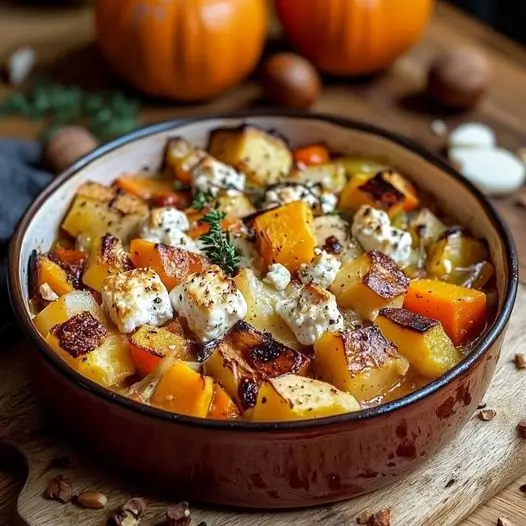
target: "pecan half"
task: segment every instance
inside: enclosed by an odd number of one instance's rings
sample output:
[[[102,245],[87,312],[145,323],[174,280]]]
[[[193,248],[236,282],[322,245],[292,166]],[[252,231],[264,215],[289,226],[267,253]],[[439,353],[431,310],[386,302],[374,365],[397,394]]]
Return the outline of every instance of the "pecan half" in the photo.
[[[70,502],[72,498],[73,490],[71,485],[67,479],[63,475],[59,475],[50,481],[44,493],[44,497],[51,500],[55,500],[62,503],[66,503]]]

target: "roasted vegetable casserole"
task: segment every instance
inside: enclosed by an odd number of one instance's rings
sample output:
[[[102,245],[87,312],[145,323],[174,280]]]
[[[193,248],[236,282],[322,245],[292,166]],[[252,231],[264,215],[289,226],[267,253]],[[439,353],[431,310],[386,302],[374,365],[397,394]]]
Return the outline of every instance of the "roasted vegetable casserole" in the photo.
[[[48,253],[33,252],[30,265],[30,290],[34,324],[53,351],[79,373],[116,392],[167,411],[204,418],[279,421],[315,418],[358,410],[403,396],[447,372],[467,354],[493,315],[495,299],[494,269],[485,243],[440,213],[433,199],[419,191],[405,176],[376,160],[333,155],[323,144],[306,145],[292,151],[283,138],[252,126],[213,130],[206,151],[178,137],[168,141],[160,173],[122,174],[111,187],[88,181],[78,188],[54,245]]]

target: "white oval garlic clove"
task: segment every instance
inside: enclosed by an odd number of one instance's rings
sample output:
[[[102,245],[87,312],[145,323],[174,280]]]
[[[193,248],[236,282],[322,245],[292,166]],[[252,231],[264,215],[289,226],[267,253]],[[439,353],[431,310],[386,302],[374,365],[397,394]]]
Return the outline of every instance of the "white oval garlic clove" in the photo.
[[[458,147],[481,148],[494,148],[496,145],[496,139],[495,134],[491,128],[481,123],[466,123],[459,126],[451,132],[448,139],[450,148]]]
[[[7,71],[10,84],[15,85],[21,84],[26,79],[37,63],[37,55],[35,51],[32,47],[27,46],[18,49],[9,56],[7,63]]]
[[[519,158],[509,151],[501,148],[492,148],[484,149],[459,147],[449,149],[449,157],[458,167],[459,171],[485,194],[495,196],[508,194],[514,192],[525,182],[525,165]]]

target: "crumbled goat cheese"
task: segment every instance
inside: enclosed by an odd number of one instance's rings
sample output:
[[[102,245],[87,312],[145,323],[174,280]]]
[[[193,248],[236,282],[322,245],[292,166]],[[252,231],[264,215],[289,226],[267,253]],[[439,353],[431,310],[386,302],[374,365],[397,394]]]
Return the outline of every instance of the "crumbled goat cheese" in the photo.
[[[173,207],[161,207],[152,210],[139,226],[139,236],[148,241],[185,249],[196,252],[200,252],[196,242],[185,233],[189,228],[189,222],[187,216],[181,211]]]
[[[275,289],[280,290],[284,290],[289,284],[291,280],[291,274],[287,268],[281,264],[277,263],[278,264],[271,264],[269,267],[264,281],[272,285]]]
[[[237,171],[233,168],[209,156],[195,166],[191,173],[192,177],[192,184],[195,191],[209,192],[216,198],[221,190],[226,190],[226,195],[238,195],[245,190],[245,175]]]
[[[202,272],[191,275],[187,281],[174,288],[170,293],[170,298],[173,306],[180,316],[185,318],[190,329],[201,342],[206,343],[221,337],[238,321],[244,318],[247,312],[248,308],[245,298],[237,288],[234,281],[225,274],[219,267],[214,265]]]
[[[337,331],[343,329],[343,318],[338,308],[335,296],[331,293],[313,284],[309,284],[298,287],[293,287],[284,300],[279,301],[276,305],[276,311],[292,331],[299,342],[305,345],[313,345],[315,341],[328,331]]]
[[[315,258],[308,264],[302,264],[298,272],[299,279],[305,284],[310,283],[314,283],[322,288],[327,289],[334,281],[341,267],[341,262],[334,256],[323,250],[318,249]]]
[[[274,185],[265,192],[262,208],[267,209],[297,201],[304,201],[312,210],[327,214],[335,210],[338,199],[337,196],[329,192],[322,192],[321,184],[308,184],[289,182],[285,182]]]
[[[103,281],[102,290],[102,297],[103,303],[112,320],[122,333],[128,333],[145,324],[160,326],[173,317],[173,313],[168,292],[158,275],[151,269],[136,269],[110,276]]]
[[[46,281],[40,285],[39,290],[40,296],[46,301],[54,301],[58,299],[59,299],[59,297]]]
[[[354,217],[352,227],[352,234],[366,251],[378,250],[389,256],[398,264],[406,264],[409,260],[411,254],[412,238],[408,232],[392,227],[388,215],[383,211],[364,205],[358,211]]]

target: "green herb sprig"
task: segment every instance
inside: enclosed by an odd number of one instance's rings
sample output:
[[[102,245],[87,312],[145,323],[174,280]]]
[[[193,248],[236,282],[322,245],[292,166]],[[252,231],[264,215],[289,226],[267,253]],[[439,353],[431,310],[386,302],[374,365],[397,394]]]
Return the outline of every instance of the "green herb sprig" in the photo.
[[[209,232],[201,237],[200,240],[203,244],[203,249],[209,260],[223,269],[228,275],[233,276],[240,263],[240,256],[234,244],[233,244],[229,233],[222,230],[222,221],[227,214],[215,208],[202,217],[201,221],[208,224],[210,228]]]
[[[85,126],[97,136],[102,139],[107,139],[124,134],[131,131],[139,126],[138,114],[139,110],[139,102],[120,91],[98,92],[91,92],[84,90],[78,86],[53,82],[46,79],[42,79],[27,91],[16,91],[7,96],[0,104],[0,118],[10,116],[19,116],[34,121],[44,121],[43,139],[47,138],[58,128],[71,124],[80,124]]]
[[[191,208],[198,210],[202,210],[208,206],[214,199],[214,195],[210,190],[202,191],[198,190],[194,196],[192,201]]]

